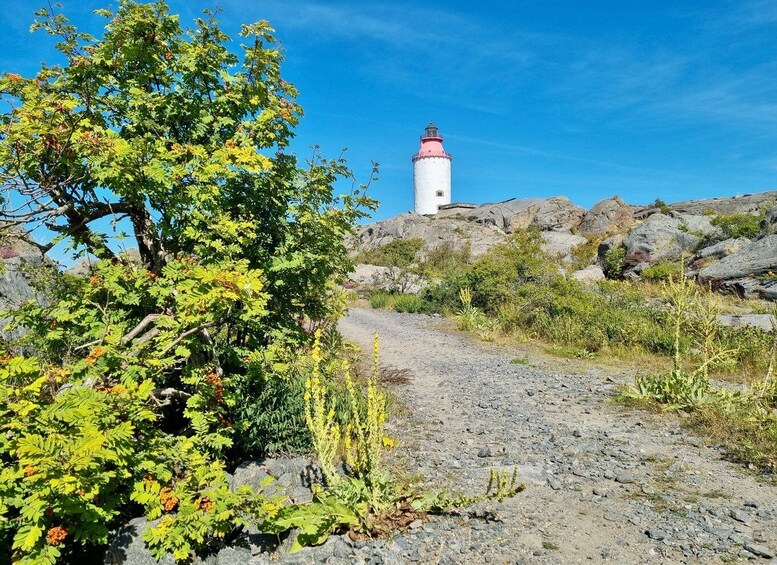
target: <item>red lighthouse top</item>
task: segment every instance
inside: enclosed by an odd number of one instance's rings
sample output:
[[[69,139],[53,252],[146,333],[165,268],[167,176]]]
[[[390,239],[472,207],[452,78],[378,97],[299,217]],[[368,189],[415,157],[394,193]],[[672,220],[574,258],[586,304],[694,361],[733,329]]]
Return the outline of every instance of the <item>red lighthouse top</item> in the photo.
[[[414,155],[412,159],[414,163],[418,159],[430,157],[442,157],[451,160],[452,156],[446,153],[442,145],[443,138],[439,133],[437,126],[434,123],[430,122],[420,139],[421,145],[419,152]]]

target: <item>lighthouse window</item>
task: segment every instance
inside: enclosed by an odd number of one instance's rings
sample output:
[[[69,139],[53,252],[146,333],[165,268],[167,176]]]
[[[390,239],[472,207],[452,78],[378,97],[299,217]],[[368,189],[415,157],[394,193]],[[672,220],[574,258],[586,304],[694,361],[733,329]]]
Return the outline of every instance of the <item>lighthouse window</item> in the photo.
[[[436,194],[437,197],[441,197],[444,196],[444,192],[442,191],[437,191]]]

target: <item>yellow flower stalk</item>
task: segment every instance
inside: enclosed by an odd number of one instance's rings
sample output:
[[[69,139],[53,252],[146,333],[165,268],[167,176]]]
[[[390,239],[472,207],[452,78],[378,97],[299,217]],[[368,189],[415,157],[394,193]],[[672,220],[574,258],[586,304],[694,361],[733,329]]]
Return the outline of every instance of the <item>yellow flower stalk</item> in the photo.
[[[340,478],[336,471],[335,464],[342,436],[340,428],[334,417],[335,413],[333,408],[328,405],[328,386],[322,382],[321,369],[322,356],[320,346],[321,330],[316,332],[311,354],[313,365],[311,373],[305,384],[305,416],[307,426],[311,434],[314,447],[318,456],[322,471],[331,485],[338,482]]]

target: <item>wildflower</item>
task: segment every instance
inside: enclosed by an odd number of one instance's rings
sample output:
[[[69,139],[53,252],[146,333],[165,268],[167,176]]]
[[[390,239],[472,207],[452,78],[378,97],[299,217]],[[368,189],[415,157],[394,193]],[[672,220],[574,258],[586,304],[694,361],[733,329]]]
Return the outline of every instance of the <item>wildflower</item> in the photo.
[[[21,81],[22,77],[18,74],[12,73],[8,73],[7,78],[12,82],[17,82]]]
[[[95,275],[90,278],[90,285],[95,286],[99,284],[102,280],[102,279],[99,275]],[[84,132],[83,136],[85,137],[89,137],[92,135],[88,132]]]
[[[33,466],[26,466],[23,470],[25,476],[28,477],[38,473],[38,470]]]
[[[115,394],[122,394],[126,392],[126,388],[122,385],[121,384],[117,384],[106,389],[107,392]]]

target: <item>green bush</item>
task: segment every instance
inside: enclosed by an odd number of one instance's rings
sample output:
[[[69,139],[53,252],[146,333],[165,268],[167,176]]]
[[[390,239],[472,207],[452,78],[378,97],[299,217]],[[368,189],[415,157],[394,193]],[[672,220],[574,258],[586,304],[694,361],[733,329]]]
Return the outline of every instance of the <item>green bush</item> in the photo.
[[[370,299],[371,307],[377,309],[383,309],[388,308],[392,298],[392,294],[386,291],[381,290],[377,290],[370,293]]]
[[[364,251],[357,256],[356,262],[390,267],[407,268],[415,261],[416,255],[425,242],[420,238],[410,238],[408,239],[395,239],[387,244],[370,251]]]
[[[682,263],[662,260],[655,263],[643,269],[640,275],[644,280],[652,282],[660,282],[678,278],[681,274],[684,268]]]
[[[622,277],[625,267],[625,262],[626,250],[625,246],[621,245],[610,248],[605,252],[603,270],[608,279],[617,279]]]
[[[423,274],[428,277],[443,276],[448,273],[452,273],[461,269],[469,263],[471,259],[471,248],[469,240],[464,246],[458,249],[449,242],[446,241],[429,252],[420,266]]]
[[[711,224],[720,228],[723,234],[723,239],[736,238],[743,237],[751,239],[759,235],[762,231],[761,223],[765,216],[765,210],[761,210],[758,214],[721,214],[717,215],[711,219]]]
[[[672,338],[664,327],[661,311],[649,306],[640,292],[627,283],[604,281],[596,288],[592,289],[562,276],[551,259],[542,252],[538,233],[529,231],[517,234],[509,244],[497,246],[471,264],[445,277],[439,284],[428,287],[423,296],[425,300],[448,312],[459,312],[461,289],[471,289],[471,305],[480,311],[498,319],[500,328],[507,333],[516,332],[592,352],[613,346],[636,347],[663,353],[671,351]]]
[[[437,311],[435,304],[420,296],[396,292],[389,292],[381,290],[377,290],[370,293],[370,303],[373,308],[393,310],[398,312],[407,313],[429,313]]]
[[[665,203],[662,199],[658,198],[656,198],[653,205],[659,209],[660,213],[667,215],[672,211],[671,207]]]

